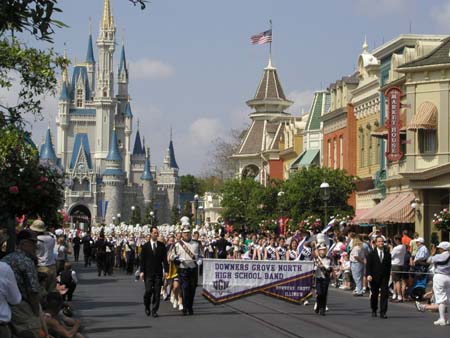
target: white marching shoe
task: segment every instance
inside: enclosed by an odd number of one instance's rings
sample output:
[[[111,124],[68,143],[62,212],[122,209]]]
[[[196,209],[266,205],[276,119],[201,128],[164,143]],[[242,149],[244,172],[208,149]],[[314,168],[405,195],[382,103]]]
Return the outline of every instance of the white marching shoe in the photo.
[[[183,310],[183,305],[181,304],[178,305],[178,310],[181,311]]]

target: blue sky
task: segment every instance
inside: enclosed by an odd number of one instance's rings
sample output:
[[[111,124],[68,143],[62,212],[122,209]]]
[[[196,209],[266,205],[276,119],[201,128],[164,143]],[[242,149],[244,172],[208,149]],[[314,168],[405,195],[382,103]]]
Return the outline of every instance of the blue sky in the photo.
[[[290,112],[300,114],[302,108],[308,110],[313,91],[327,87],[330,83],[354,70],[365,35],[371,49],[403,33],[411,33],[424,34],[450,34],[450,1],[386,0],[360,0],[318,1],[284,0],[153,0],[143,12],[126,0],[111,0],[117,29],[118,50],[124,36],[127,57],[130,67],[130,92],[134,116],[141,120],[141,131],[150,145],[153,164],[161,165],[168,143],[170,126],[172,126],[176,157],[182,173],[200,174],[208,170],[208,151],[214,138],[228,135],[231,128],[239,128],[248,123],[249,110],[244,102],[253,96],[268,58],[268,46],[252,46],[249,37],[269,28],[269,19],[273,20],[273,63],[277,68],[285,93],[295,103]],[[94,41],[97,36],[103,0],[62,0],[59,5],[64,12],[58,17],[70,27],[56,30],[54,48],[62,53],[65,42],[69,59],[81,61],[85,58],[90,16],[92,20]],[[50,119],[50,125],[55,130],[54,118],[58,109],[55,98],[45,97],[46,120],[32,125],[33,138],[39,144]],[[0,99],[7,100],[14,97],[14,93],[0,92]],[[43,47],[48,46],[29,39],[31,43]],[[118,64],[120,55],[117,50],[114,62]]]

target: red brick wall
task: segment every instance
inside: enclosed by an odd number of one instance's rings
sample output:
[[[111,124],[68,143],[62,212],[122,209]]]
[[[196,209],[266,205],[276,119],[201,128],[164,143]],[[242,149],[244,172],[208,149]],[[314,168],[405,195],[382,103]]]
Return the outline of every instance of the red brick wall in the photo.
[[[269,166],[270,178],[274,179],[278,179],[283,180],[283,162],[280,158],[279,160],[269,160]]]
[[[343,163],[342,167],[349,175],[356,175],[356,162],[357,158],[356,143],[356,118],[354,114],[354,110],[353,105],[349,104],[347,106],[347,122],[346,127],[324,135],[323,138],[323,165],[332,168],[334,167],[334,140],[336,140],[336,168],[340,168],[340,137],[343,137]],[[356,206],[356,195],[353,193],[349,199],[348,203],[354,207]],[[329,164],[328,147],[328,141],[330,141],[330,162]]]

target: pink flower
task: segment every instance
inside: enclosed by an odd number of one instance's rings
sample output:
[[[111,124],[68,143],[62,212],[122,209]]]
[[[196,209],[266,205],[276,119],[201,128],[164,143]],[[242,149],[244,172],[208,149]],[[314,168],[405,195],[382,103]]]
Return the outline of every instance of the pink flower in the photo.
[[[42,188],[42,186],[41,185],[37,185],[36,188],[37,190],[41,190]]]
[[[447,213],[448,211],[448,209],[446,208],[442,210],[444,211],[442,212]]]
[[[9,187],[9,193],[13,194],[17,194],[19,193],[19,189],[18,186],[13,186]]]
[[[40,182],[47,182],[48,180],[48,178],[44,176],[41,176],[40,178]]]

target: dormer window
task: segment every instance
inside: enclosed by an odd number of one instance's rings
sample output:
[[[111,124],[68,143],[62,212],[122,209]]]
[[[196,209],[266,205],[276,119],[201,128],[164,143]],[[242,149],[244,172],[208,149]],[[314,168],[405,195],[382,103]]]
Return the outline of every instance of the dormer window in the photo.
[[[76,91],[76,107],[82,107],[83,105],[83,89],[78,88]]]

